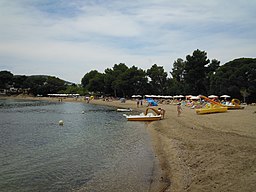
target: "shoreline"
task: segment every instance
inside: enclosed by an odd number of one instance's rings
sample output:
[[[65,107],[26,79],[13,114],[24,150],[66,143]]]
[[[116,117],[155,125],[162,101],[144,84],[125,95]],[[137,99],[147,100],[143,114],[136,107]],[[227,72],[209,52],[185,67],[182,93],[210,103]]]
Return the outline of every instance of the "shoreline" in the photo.
[[[165,192],[187,191],[254,191],[256,187],[256,131],[255,127],[256,121],[256,106],[246,106],[244,110],[232,110],[225,113],[220,113],[204,115],[197,115],[194,110],[183,106],[183,110],[181,116],[177,117],[176,106],[160,104],[159,107],[166,109],[166,116],[164,120],[149,123],[147,127],[148,128],[156,158],[161,167],[161,170],[155,170],[151,191],[167,191]],[[137,109],[135,101],[128,100],[125,104],[118,101],[112,101],[108,102],[100,100],[92,100],[89,104],[104,105],[114,107],[132,108],[135,112],[144,112],[146,108],[145,105]],[[58,101],[58,98],[8,97],[4,98]],[[63,100],[65,102],[86,102],[81,99],[68,98]]]

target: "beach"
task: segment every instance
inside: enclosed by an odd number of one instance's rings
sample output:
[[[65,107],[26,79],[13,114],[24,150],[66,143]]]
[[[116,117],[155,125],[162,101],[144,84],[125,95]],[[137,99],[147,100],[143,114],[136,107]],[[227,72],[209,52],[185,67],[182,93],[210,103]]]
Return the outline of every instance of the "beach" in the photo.
[[[197,115],[193,109],[183,106],[181,116],[177,116],[176,105],[170,104],[161,104],[155,108],[161,107],[166,111],[164,120],[147,123],[147,128],[150,134],[157,159],[160,165],[161,172],[157,171],[154,174],[154,183],[149,191],[164,191],[168,192],[189,191],[255,191],[256,183],[256,106],[247,106],[242,110],[230,110],[225,113],[217,113],[213,114]],[[117,108],[132,108],[134,114],[144,112],[147,107],[145,103],[137,109],[136,100],[127,100],[124,104],[117,100],[109,101],[105,101],[98,99],[90,101],[90,104],[111,106]],[[86,102],[82,99],[67,98],[62,100],[69,102]],[[43,99],[56,101],[58,98],[35,98],[19,97],[22,99]]]
[[[159,160],[163,174],[158,180],[165,186],[162,191],[172,192],[185,191],[255,191],[256,185],[256,106],[247,106],[242,110],[230,110],[225,113],[217,113],[213,114],[197,115],[194,110],[184,106],[180,117],[177,116],[176,105],[167,105],[161,104],[158,106],[166,110],[165,119],[160,121],[156,121],[148,124],[154,148]],[[99,100],[94,100],[90,103],[96,104],[127,108],[132,108],[136,110],[143,111],[147,108],[145,105],[137,108],[135,101],[127,101],[125,104],[118,101],[107,102]]]

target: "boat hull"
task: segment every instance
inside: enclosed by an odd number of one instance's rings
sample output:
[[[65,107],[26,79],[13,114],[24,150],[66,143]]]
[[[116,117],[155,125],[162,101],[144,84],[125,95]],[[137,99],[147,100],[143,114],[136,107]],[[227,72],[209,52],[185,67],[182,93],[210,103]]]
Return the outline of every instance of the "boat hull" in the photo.
[[[244,109],[244,107],[240,106],[225,106],[229,109],[227,110],[235,110],[240,109]]]
[[[157,121],[161,119],[161,116],[157,116],[155,117],[127,117],[127,120],[130,121]]]
[[[141,113],[140,115],[129,115],[123,114],[123,116],[125,116],[128,121],[157,121],[163,119],[164,115],[164,111],[162,114],[162,112],[157,110],[158,109],[151,108],[147,108],[145,113]],[[152,109],[155,114],[147,112]]]
[[[117,112],[131,112],[133,110],[131,109],[117,109]]]
[[[229,109],[226,107],[221,107],[219,108],[206,108],[196,109],[196,113],[199,114],[205,114],[216,113],[220,113],[225,112]]]

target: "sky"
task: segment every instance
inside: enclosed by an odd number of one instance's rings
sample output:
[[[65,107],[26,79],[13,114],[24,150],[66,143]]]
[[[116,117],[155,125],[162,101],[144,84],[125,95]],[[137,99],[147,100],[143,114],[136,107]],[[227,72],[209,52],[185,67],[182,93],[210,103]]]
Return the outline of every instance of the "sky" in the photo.
[[[7,70],[16,75],[37,75],[41,74],[55,76],[70,82],[80,83],[83,76],[92,70],[97,70],[102,73],[107,68],[112,68],[115,64],[124,63],[129,67],[135,66],[145,70],[150,68],[154,64],[164,67],[165,71],[169,73],[172,69],[174,61],[181,57],[185,61],[187,55],[192,55],[194,50],[198,49],[207,52],[208,60],[217,59],[223,64],[234,59],[243,57],[256,58],[256,0],[131,0],[127,1],[121,0],[0,0],[0,71]]]

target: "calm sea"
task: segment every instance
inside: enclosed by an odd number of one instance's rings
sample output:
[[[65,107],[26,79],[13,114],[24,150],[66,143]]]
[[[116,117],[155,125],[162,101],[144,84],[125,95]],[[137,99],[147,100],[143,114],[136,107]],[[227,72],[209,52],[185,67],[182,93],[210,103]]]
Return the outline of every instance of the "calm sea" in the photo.
[[[5,100],[0,100],[0,191],[12,192],[23,191],[30,192],[43,191],[91,191],[95,192],[110,191],[148,191],[150,184],[152,175],[154,155],[150,146],[150,139],[145,124],[138,122],[128,122],[122,115],[122,113],[118,113],[112,108],[81,103],[58,103],[43,101]],[[59,126],[59,120],[64,120],[64,126]]]

